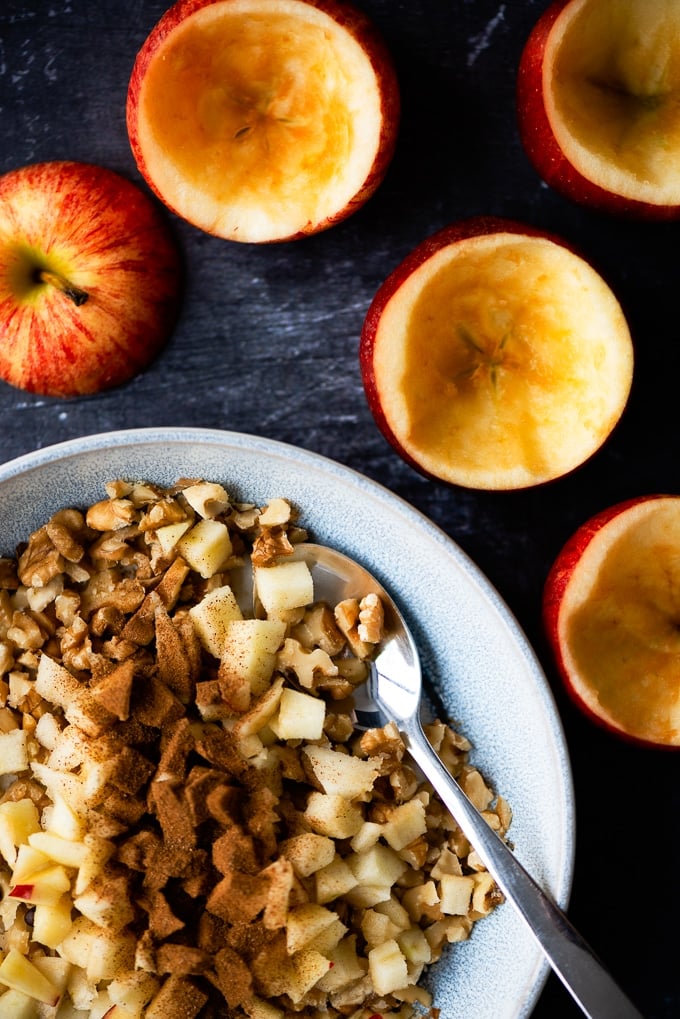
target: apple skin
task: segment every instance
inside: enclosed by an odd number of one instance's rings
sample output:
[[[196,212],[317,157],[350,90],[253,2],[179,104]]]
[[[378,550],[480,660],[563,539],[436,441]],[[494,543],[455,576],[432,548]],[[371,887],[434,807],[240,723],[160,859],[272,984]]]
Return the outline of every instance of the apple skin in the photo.
[[[542,601],[542,620],[544,632],[559,675],[572,702],[585,717],[607,732],[632,745],[649,749],[677,752],[680,747],[656,742],[639,737],[611,724],[599,715],[585,702],[574,685],[564,660],[559,634],[560,613],[565,591],[584,552],[598,532],[622,513],[642,503],[668,497],[660,493],[630,497],[602,510],[580,525],[563,546],[550,568],[544,585]]]
[[[561,238],[543,229],[498,216],[472,216],[445,227],[435,233],[416,246],[387,278],[378,290],[372,301],[364,321],[359,345],[359,364],[367,403],[377,425],[384,437],[406,463],[422,476],[430,480],[439,480],[427,470],[405,450],[386,419],[377,385],[373,361],[373,352],[377,330],[383,311],[393,296],[413,272],[442,248],[478,236],[503,232],[549,239],[583,258],[577,250]]]
[[[0,378],[21,389],[54,397],[75,397],[120,385],[145,368],[163,347],[175,323],[179,309],[182,286],[182,264],[177,246],[155,203],[135,185],[110,170],[91,164],[69,161],[55,161],[24,166],[0,176]],[[54,285],[36,279],[42,270],[66,276],[77,292],[72,298]]]
[[[360,10],[344,0],[302,0],[306,4],[323,12],[345,29],[358,43],[369,58],[374,69],[379,87],[382,113],[381,132],[374,161],[362,185],[344,208],[340,208],[332,215],[320,221],[309,220],[304,227],[288,235],[271,238],[271,242],[294,241],[325,230],[343,221],[359,209],[373,196],[385,177],[396,148],[401,109],[400,88],[391,54],[372,21]],[[140,94],[143,82],[160,44],[188,17],[207,6],[229,2],[229,0],[178,0],[165,13],[151,31],[136,57],[128,88],[126,118],[129,141],[138,168],[153,193],[178,216],[186,218],[156,186],[152,169],[147,163],[140,140]],[[204,232],[218,233],[202,225]]]
[[[680,207],[673,205],[652,204],[608,191],[581,174],[566,156],[556,139],[547,114],[543,91],[544,57],[549,38],[556,23],[564,11],[579,0],[554,0],[537,21],[526,42],[519,61],[516,84],[516,104],[520,139],[529,160],[540,177],[556,191],[578,204],[612,215],[650,221],[670,221],[680,218]]]

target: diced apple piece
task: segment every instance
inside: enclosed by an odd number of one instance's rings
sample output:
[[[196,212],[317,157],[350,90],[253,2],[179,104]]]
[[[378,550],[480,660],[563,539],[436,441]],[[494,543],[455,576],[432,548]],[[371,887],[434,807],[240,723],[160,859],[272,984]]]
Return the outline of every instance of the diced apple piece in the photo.
[[[40,818],[37,808],[32,800],[28,798],[15,801],[6,801],[0,805],[0,852],[9,865],[13,866],[16,860],[18,846],[27,842],[28,836],[32,833],[40,830]]]
[[[155,534],[163,552],[168,555],[191,526],[191,521],[187,520],[165,525],[156,529]]]
[[[329,794],[313,791],[309,796],[305,813],[305,817],[313,831],[319,834],[338,839],[351,838],[359,829],[363,822],[363,815],[359,806],[343,797],[336,794]]]
[[[39,904],[54,905],[71,886],[71,880],[64,867],[59,864],[36,872],[21,883],[14,883],[10,889],[9,896],[35,905]]]
[[[398,930],[407,930],[411,925],[411,920],[408,913],[399,900],[392,895],[389,899],[376,905],[374,911],[387,915],[395,925]]]
[[[226,638],[220,661],[220,670],[226,672],[231,676],[248,682],[254,695],[258,695],[264,692],[269,684],[274,668],[276,652],[282,641],[285,633],[285,624],[276,620],[244,619],[231,621],[227,626]]]
[[[40,656],[35,683],[35,691],[43,698],[65,709],[72,699],[81,688],[79,681],[63,666],[44,653]]]
[[[16,860],[13,867],[12,878],[14,884],[22,883],[31,878],[36,873],[53,865],[53,861],[45,854],[32,847],[27,844],[23,844],[18,847]]]
[[[92,833],[88,833],[84,837],[83,841],[86,847],[87,852],[79,868],[74,887],[74,893],[79,896],[103,870],[105,864],[115,851],[116,847],[114,843]]]
[[[423,917],[438,918],[441,913],[440,902],[438,892],[434,882],[430,880],[406,890],[402,897],[402,903],[409,913],[414,923],[418,923]]]
[[[288,688],[283,690],[278,716],[271,724],[279,739],[284,740],[302,739],[309,740],[320,739],[323,732],[323,726],[325,718],[325,702],[320,698]]]
[[[23,955],[15,949],[10,949],[0,965],[0,983],[4,984],[9,988],[22,993],[38,1001],[54,1006],[59,1002],[59,991],[47,977]]]
[[[113,931],[100,927],[84,916],[76,917],[69,933],[57,948],[59,955],[86,971],[88,980],[95,983],[101,980],[109,980],[115,978],[119,972],[134,968],[135,940],[133,933],[125,931]]]
[[[34,733],[35,737],[42,747],[50,751],[54,749],[58,740],[61,730],[55,715],[50,712],[44,712],[37,721]]]
[[[249,1009],[248,1013],[249,1019],[285,1019],[285,1015],[283,1011],[269,1002],[259,998],[253,997],[249,1004]]]
[[[379,765],[373,760],[366,760],[322,746],[305,746],[303,751],[312,769],[314,776],[321,785],[325,793],[341,795],[348,799],[354,799],[370,792],[379,773]]]
[[[274,617],[291,609],[302,607],[312,603],[314,599],[313,578],[305,561],[298,560],[265,567],[258,567],[254,570],[256,593],[267,615]]]
[[[426,832],[427,828],[424,803],[417,797],[394,808],[388,820],[383,826],[382,835],[387,843],[394,849],[398,851],[410,844]]]
[[[357,885],[357,879],[347,863],[342,857],[336,856],[329,864],[316,871],[315,878],[315,898],[318,903],[324,904],[344,895]]]
[[[243,616],[230,585],[223,585],[207,593],[199,603],[190,608],[189,613],[198,636],[204,648],[215,658],[220,658],[226,641],[227,625],[235,620],[241,620]]]
[[[87,855],[87,848],[83,842],[70,841],[51,832],[37,831],[28,836],[28,844],[43,853],[56,862],[66,867],[79,868]]]
[[[407,961],[408,966],[417,968],[428,964],[431,960],[431,949],[423,930],[419,927],[411,927],[397,935],[396,940]]]
[[[43,828],[64,840],[78,842],[83,839],[86,831],[85,819],[80,815],[76,814],[63,797],[59,796],[43,811],[42,822]]]
[[[87,809],[82,781],[77,774],[59,772],[38,761],[33,761],[30,766],[35,777],[42,783],[52,801],[61,796],[78,815],[86,815]]]
[[[102,874],[90,884],[86,890],[74,899],[74,906],[81,914],[99,926],[114,931],[121,930],[134,920],[135,912],[129,897],[127,882],[124,877]]]
[[[404,987],[408,984],[408,971],[406,959],[402,953],[397,942],[393,939],[389,939],[385,942],[371,949],[368,954],[369,972],[376,994],[385,995]]]
[[[261,732],[268,724],[280,706],[284,682],[283,677],[279,677],[272,684],[258,699],[254,705],[244,714],[240,717],[233,728],[233,735],[241,743]]]
[[[31,961],[40,971],[57,989],[61,995],[66,990],[72,967],[70,963],[56,955],[51,956],[35,956]],[[61,1019],[61,1011],[58,1018]]]
[[[448,874],[443,874],[439,881],[440,908],[443,913],[449,915],[467,915],[469,910],[475,882],[471,876]]]
[[[18,774],[26,770],[29,765],[27,738],[27,733],[22,729],[15,729],[6,733],[0,733],[0,775],[11,774]]]
[[[223,568],[232,554],[232,544],[228,529],[225,524],[215,520],[203,519],[197,523],[179,540],[177,547],[179,552],[189,566],[207,580]]]
[[[312,948],[306,948],[291,959],[291,970],[289,974],[289,981],[287,992],[294,1003],[300,1002],[307,993],[330,968],[330,962],[323,954]]]
[[[203,518],[212,518],[227,511],[230,505],[229,495],[222,485],[212,482],[206,482],[202,481],[183,489],[182,494],[191,507]]]
[[[21,991],[13,989],[8,989],[0,997],[0,1019],[39,1019],[39,1015],[38,1004],[35,998],[29,996]]]
[[[358,956],[356,949],[356,935],[349,935],[340,941],[338,945],[327,954],[332,965],[327,974],[319,980],[317,987],[324,992],[329,993],[339,990],[363,978],[367,969],[367,962]]]
[[[377,886],[384,885],[390,888],[402,875],[408,866],[397,854],[394,850],[381,844],[377,844],[364,852],[350,855],[347,861],[359,884],[363,884]]]
[[[361,920],[361,931],[368,946],[373,947],[391,939],[396,939],[398,934],[403,933],[390,917],[373,909],[364,909]]]
[[[292,837],[280,845],[280,854],[291,863],[297,875],[301,877],[307,877],[323,868],[327,867],[335,857],[335,846],[332,839],[315,833],[309,832]]]
[[[123,1007],[135,1015],[143,1015],[144,1008],[157,992],[160,986],[160,979],[153,974],[142,970],[130,970],[119,975],[112,980],[107,989],[112,1002]]]
[[[33,939],[48,948],[55,949],[69,933],[72,925],[72,901],[70,891],[61,896],[55,903],[50,904],[38,903],[35,907],[33,926]]]
[[[373,821],[365,821],[357,833],[352,839],[351,846],[354,852],[360,853],[368,849],[377,843],[382,835],[383,825]]]
[[[289,911],[286,924],[286,945],[288,953],[292,955],[311,945],[324,952],[334,948],[347,931],[337,914],[321,905],[310,902],[294,908]]]

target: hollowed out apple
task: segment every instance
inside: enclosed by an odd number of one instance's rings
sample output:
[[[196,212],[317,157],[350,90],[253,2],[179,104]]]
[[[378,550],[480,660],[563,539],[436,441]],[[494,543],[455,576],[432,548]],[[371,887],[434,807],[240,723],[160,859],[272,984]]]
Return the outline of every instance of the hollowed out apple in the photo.
[[[517,84],[517,103],[520,134],[526,153],[545,182],[573,200],[610,213],[650,219],[670,219],[680,217],[680,4],[651,0],[556,0],[542,15],[528,38],[520,61]]]
[[[368,403],[383,434],[405,460],[425,474],[462,486],[483,489],[515,489],[543,483],[571,471],[592,455],[608,436],[625,408],[632,380],[633,356],[630,334],[620,305],[599,274],[560,240],[524,225],[498,218],[472,218],[446,228],[420,244],[386,280],[376,294],[364,322],[360,347],[360,364]]]
[[[146,367],[164,345],[176,321],[181,289],[180,256],[167,227],[152,201],[131,183],[110,170],[84,163],[64,161],[29,165],[0,176],[0,377],[14,386],[45,395],[68,397],[91,393],[120,384]]]
[[[383,180],[395,147],[399,115],[399,87],[388,51],[368,18],[341,0],[178,0],[154,27],[137,56],[129,86],[126,116],[130,143],[139,168],[154,192],[175,212],[204,231],[235,241],[266,242],[293,239],[325,229],[361,207]]]
[[[639,744],[680,749],[680,496],[653,495],[634,498],[604,510],[582,525],[560,551],[549,573],[544,590],[543,609],[545,628],[559,671],[573,700],[592,720],[620,736]]]

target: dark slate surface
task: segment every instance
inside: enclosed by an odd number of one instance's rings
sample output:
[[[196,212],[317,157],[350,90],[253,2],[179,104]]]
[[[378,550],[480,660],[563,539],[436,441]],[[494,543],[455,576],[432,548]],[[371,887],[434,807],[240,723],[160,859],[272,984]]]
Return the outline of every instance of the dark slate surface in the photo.
[[[620,499],[654,491],[677,492],[679,479],[677,278],[679,226],[619,222],[576,207],[543,186],[527,163],[518,140],[514,106],[515,72],[523,43],[545,3],[517,0],[360,0],[386,36],[397,65],[403,96],[403,122],[397,155],[381,191],[349,221],[313,239],[270,247],[238,246],[209,237],[168,215],[185,254],[188,279],[182,318],[167,348],[147,372],[114,392],[68,402],[32,396],[0,383],[0,459],[6,460],[47,444],[87,433],[145,425],[198,425],[258,433],[326,454],[380,481],[428,515],[472,556],[509,604],[541,657],[556,695],[572,755],[578,820],[576,871],[570,915],[650,1019],[680,1016],[676,926],[677,908],[678,756],[624,746],[584,721],[564,699],[544,646],[539,617],[542,585],[550,563],[570,533],[592,513]],[[635,338],[637,365],[630,407],[613,437],[586,467],[542,490],[500,494],[467,492],[424,480],[399,460],[377,432],[365,403],[358,370],[357,341],[364,315],[378,284],[418,241],[456,218],[477,213],[505,214],[553,230],[581,248],[606,277],[624,304]],[[100,163],[140,182],[126,136],[124,109],[127,84],[136,51],[166,5],[158,0],[0,0],[0,172],[33,161],[68,158]],[[537,1019],[565,1019],[581,1014],[552,975],[534,1013]]]

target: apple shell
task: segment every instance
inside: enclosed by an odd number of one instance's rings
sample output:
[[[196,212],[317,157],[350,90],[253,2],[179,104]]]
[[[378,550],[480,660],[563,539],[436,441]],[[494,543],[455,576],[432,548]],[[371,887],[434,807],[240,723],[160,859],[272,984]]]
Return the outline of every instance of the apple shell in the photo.
[[[407,464],[428,479],[441,480],[471,488],[512,489],[547,483],[575,469],[597,452],[623,411],[632,379],[632,346],[623,314],[612,294],[608,292],[608,314],[616,317],[620,334],[621,362],[616,371],[618,390],[609,414],[616,413],[606,428],[601,424],[597,439],[593,437],[583,455],[580,450],[565,468],[531,477],[527,471],[481,469],[481,463],[471,470],[454,469],[452,461],[441,470],[423,462],[418,453],[408,449],[386,413],[376,370],[376,351],[381,320],[389,304],[414,274],[443,250],[469,240],[476,241],[496,234],[545,241],[578,259],[593,281],[597,278],[599,287],[608,290],[605,283],[575,246],[547,230],[499,216],[473,216],[444,227],[423,241],[407,255],[380,286],[369,307],[363,324],[359,347],[359,363],[366,399],[377,426],[385,438]],[[387,388],[385,360],[387,355],[382,355],[383,393]],[[433,401],[439,394],[431,390]],[[400,427],[405,428],[404,422],[400,421]]]
[[[297,240],[330,228],[354,213],[371,198],[385,177],[396,148],[401,106],[399,84],[391,54],[372,20],[347,0],[206,0],[177,0],[153,27],[136,57],[128,88],[126,116],[129,141],[137,166],[152,191],[177,215],[210,234],[236,242],[267,243]],[[365,57],[366,71],[373,76],[377,122],[368,131],[368,120],[364,117],[360,142],[353,143],[351,159],[357,162],[373,149],[373,155],[360,179],[355,173],[340,187],[335,183],[324,188],[316,187],[315,169],[310,175],[308,168],[294,172],[276,165],[275,159],[261,158],[246,176],[246,184],[225,185],[225,166],[238,162],[235,147],[228,148],[229,157],[220,164],[213,161],[212,149],[201,149],[203,162],[199,175],[193,167],[191,176],[160,136],[156,120],[161,113],[147,114],[147,85],[159,64],[167,59],[163,48],[169,46],[173,35],[195,16],[204,17],[212,7],[245,11],[252,6],[252,20],[263,11],[289,16],[306,8],[316,11],[314,22],[334,24]],[[241,86],[247,108],[260,85],[244,80]],[[306,160],[314,168],[321,158],[312,152]],[[195,127],[203,145],[206,128]],[[287,209],[291,187],[298,192]],[[356,119],[359,109],[369,104],[363,101],[352,114]],[[212,181],[221,178],[218,193]],[[324,112],[313,111],[320,121]],[[176,147],[182,153],[186,145]]]
[[[669,221],[680,218],[680,200],[671,202],[637,198],[616,189],[609,189],[589,176],[570,159],[558,141],[548,111],[545,94],[548,71],[546,64],[549,59],[555,33],[561,33],[564,18],[569,17],[574,9],[583,5],[584,0],[555,0],[539,18],[526,41],[519,62],[516,83],[516,103],[519,133],[522,145],[529,160],[540,177],[552,188],[574,202],[610,215],[649,221]],[[644,4],[651,7],[649,0],[643,0]]]
[[[679,497],[662,493],[652,493],[623,500],[596,513],[578,527],[561,548],[547,574],[542,595],[542,621],[544,633],[554,661],[557,672],[571,701],[583,715],[596,725],[610,734],[632,745],[671,752],[680,750],[680,744],[666,743],[631,732],[596,709],[583,691],[580,679],[573,674],[568,664],[561,637],[562,627],[562,612],[567,589],[572,581],[584,554],[591,544],[609,525],[623,514],[647,503],[669,499],[679,501]]]

